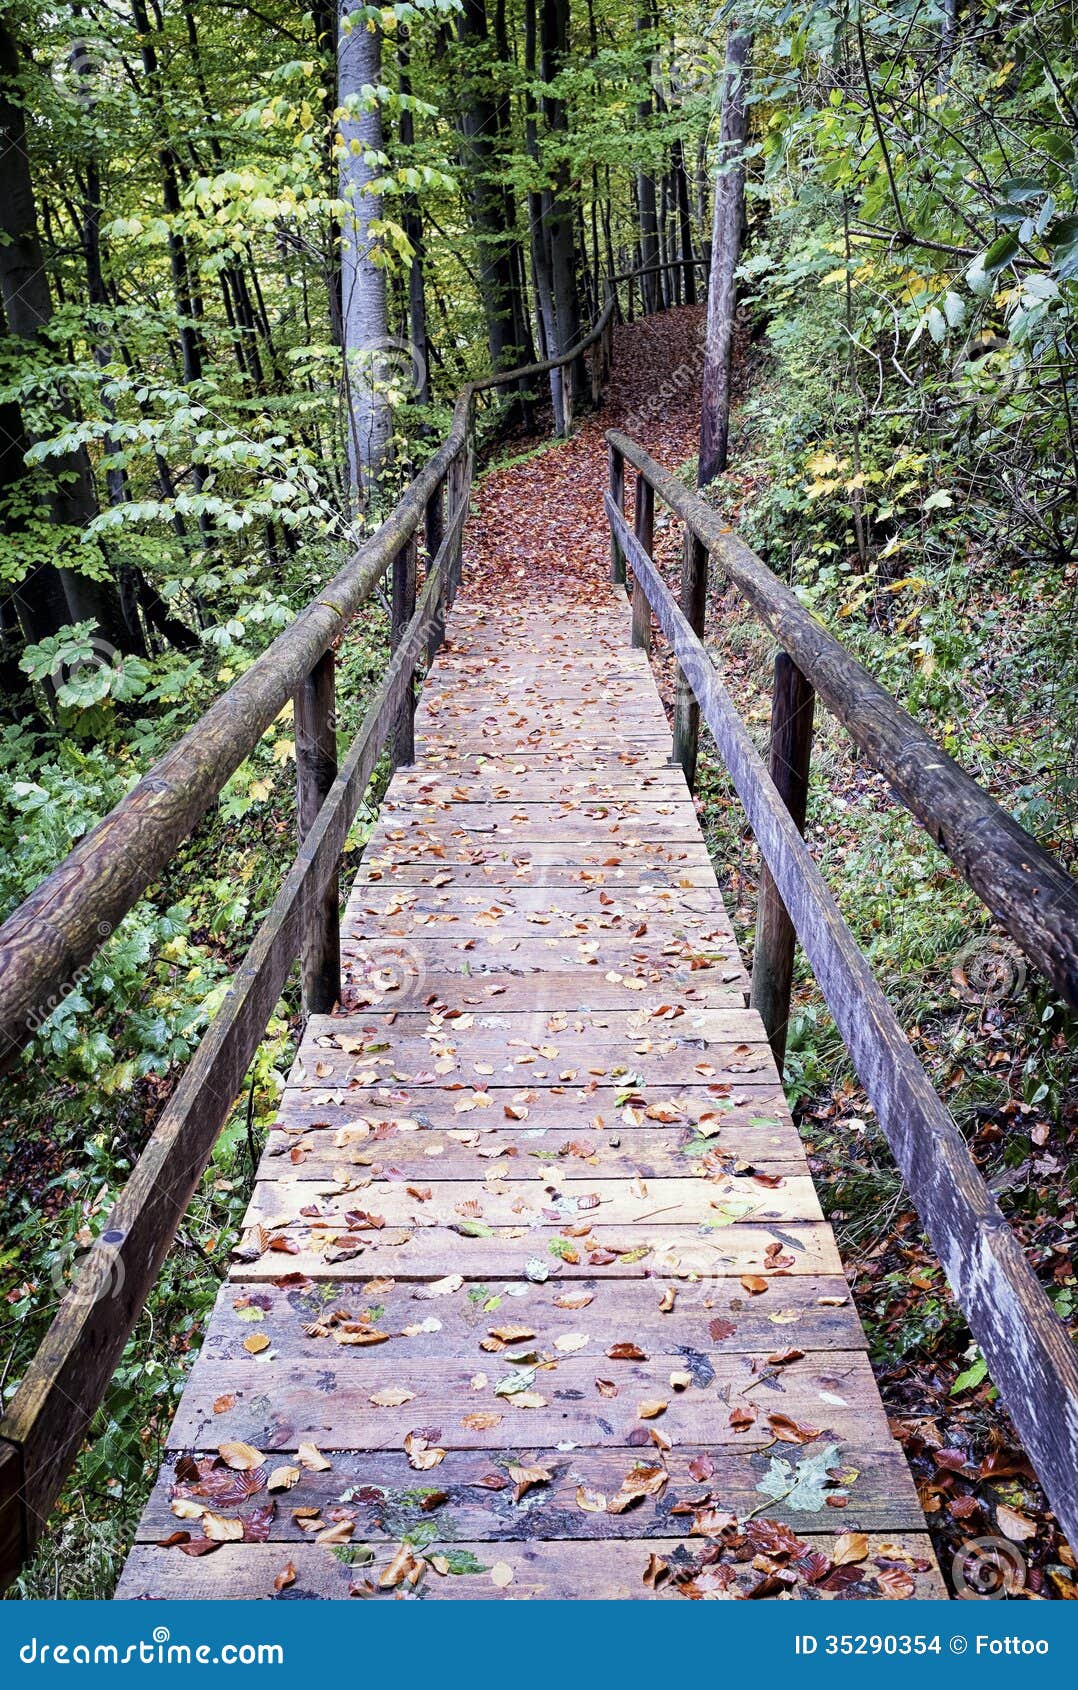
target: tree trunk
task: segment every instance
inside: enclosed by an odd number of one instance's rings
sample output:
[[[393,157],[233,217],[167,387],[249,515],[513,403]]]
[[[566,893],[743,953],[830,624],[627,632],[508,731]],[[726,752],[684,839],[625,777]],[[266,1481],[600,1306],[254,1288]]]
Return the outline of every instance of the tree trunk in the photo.
[[[753,35],[731,23],[726,50],[718,172],[715,187],[704,367],[698,484],[704,487],[727,468],[734,317],[736,294],[735,273],[740,257],[744,220],[745,180],[744,151],[747,117],[745,97]]]
[[[548,224],[546,220],[546,193],[538,189],[529,191],[529,218],[533,277],[542,354],[544,359],[554,356],[558,348],[557,326],[555,321],[553,276]],[[538,105],[533,90],[537,69],[537,0],[525,0],[525,58],[526,80],[525,105],[525,143],[528,157],[538,166],[539,150],[537,121]],[[560,437],[565,433],[564,389],[561,369],[554,369],[549,376],[554,434]]]
[[[640,233],[640,261],[644,271],[641,280],[641,292],[645,314],[652,314],[660,308],[662,277],[657,267],[660,257],[655,179],[648,169],[641,169],[637,175],[637,199]],[[644,65],[648,82],[648,91],[637,107],[641,130],[646,133],[652,115],[653,95],[651,88],[652,64],[650,37],[653,26],[652,6],[648,5],[638,14],[637,31],[645,46]]]
[[[404,197],[403,226],[412,251],[408,277],[408,311],[409,333],[416,377],[416,399],[423,404],[429,403],[431,395],[429,368],[430,363],[424,270],[425,257],[422,220],[418,198],[413,192]],[[412,95],[408,33],[404,24],[398,27],[398,69],[400,94],[405,100]],[[412,110],[404,104],[399,117],[399,136],[405,163],[410,162],[414,138],[414,122]]]
[[[489,33],[484,0],[463,0],[457,24],[460,52],[459,102],[456,121],[479,262],[479,288],[484,314],[492,369],[512,368],[520,359],[522,350],[516,339],[514,296],[515,273],[503,180],[506,166],[498,154],[499,119],[497,102],[490,70]]]
[[[569,197],[569,165],[559,148],[552,161],[551,186],[544,196],[544,215],[549,238],[557,353],[564,353],[580,339],[580,315],[576,276],[576,248],[573,207]],[[540,35],[542,82],[549,88],[569,57],[570,0],[542,0]],[[545,92],[540,102],[548,133],[555,138],[568,133],[568,115],[562,98]],[[587,394],[587,373],[584,360],[581,356],[567,370],[573,397],[582,398]]]
[[[0,292],[8,333],[33,343],[39,340],[52,319],[52,301],[37,225],[36,208],[27,147],[24,107],[18,92],[19,58],[16,40],[0,14]],[[118,598],[110,582],[94,581],[65,566],[58,571],[69,620],[94,622],[101,638],[118,650],[130,649]],[[90,459],[84,445],[51,460],[54,489],[50,500],[55,523],[81,531],[98,511]],[[51,619],[58,606],[59,594],[47,585],[40,595],[46,619]],[[20,416],[15,438],[23,436]]]
[[[692,224],[688,181],[684,160],[683,140],[679,137],[673,143],[673,165],[680,232],[680,255],[684,263],[683,274],[682,296],[686,304],[694,306],[697,302]]]
[[[349,28],[350,0],[340,0],[338,51],[338,103],[351,109],[339,126],[344,145],[341,169],[341,197],[346,206],[342,229],[342,310],[349,469],[352,502],[356,509],[366,509],[387,448],[390,420],[385,394],[379,390],[380,355],[387,349],[388,335],[386,281],[370,226],[382,216],[381,196],[371,186],[381,173],[382,123],[376,93],[381,73],[381,33],[360,20]]]
[[[338,45],[338,0],[310,0],[309,8],[314,36],[322,71],[322,112],[326,130],[326,150],[324,162],[327,193],[334,186],[337,173],[334,150],[336,97],[336,64]],[[336,218],[331,218],[327,232],[326,277],[330,331],[334,345],[343,346],[341,255],[341,230]]]

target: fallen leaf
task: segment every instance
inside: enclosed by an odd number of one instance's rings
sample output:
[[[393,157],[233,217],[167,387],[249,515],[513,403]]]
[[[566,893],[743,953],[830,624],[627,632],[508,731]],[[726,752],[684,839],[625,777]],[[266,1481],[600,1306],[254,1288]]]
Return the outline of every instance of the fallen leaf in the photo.
[[[202,1524],[205,1537],[216,1543],[242,1541],[244,1534],[243,1522],[240,1518],[222,1516],[206,1511],[202,1516]]]
[[[548,1470],[539,1465],[523,1465],[514,1463],[508,1466],[508,1474],[515,1487],[513,1498],[514,1503],[519,1502],[528,1491],[536,1486],[549,1484],[552,1476]]]
[[[272,1471],[267,1482],[268,1491],[291,1490],[301,1479],[301,1468],[291,1465],[282,1465]]]
[[[263,1454],[249,1444],[241,1441],[228,1441],[218,1446],[219,1457],[226,1466],[234,1471],[247,1472],[261,1465],[264,1459]]]
[[[313,1443],[300,1443],[297,1453],[299,1463],[309,1471],[329,1471],[333,1464],[323,1456]]]
[[[867,1535],[862,1532],[849,1532],[841,1535],[836,1539],[831,1555],[832,1561],[837,1565],[859,1563],[867,1558],[868,1550]]]

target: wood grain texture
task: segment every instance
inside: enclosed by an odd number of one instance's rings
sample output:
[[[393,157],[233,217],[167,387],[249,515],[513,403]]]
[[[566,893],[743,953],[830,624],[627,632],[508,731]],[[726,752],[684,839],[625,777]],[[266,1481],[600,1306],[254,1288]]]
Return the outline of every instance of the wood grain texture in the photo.
[[[830,1228],[824,1222],[758,1014],[744,1008],[747,983],[681,772],[638,757],[641,744],[670,743],[659,699],[642,657],[622,671],[613,705],[601,666],[574,662],[597,646],[630,654],[630,609],[620,588],[607,604],[539,619],[460,600],[416,713],[416,765],[394,776],[342,921],[344,1009],[309,1021],[263,1157],[244,1229],[169,1436],[168,1453],[119,1594],[264,1594],[290,1556],[309,1595],[346,1596],[353,1576],[309,1536],[297,1507],[348,1514],[379,1568],[418,1520],[440,1547],[513,1568],[506,1594],[651,1596],[642,1574],[652,1552],[693,1564],[683,1512],[703,1493],[739,1517],[766,1514],[821,1545],[849,1526],[894,1542],[923,1527],[915,1492],[884,1415]],[[173,1534],[176,1464],[232,1438],[254,1444],[269,1468],[296,1465],[310,1443],[332,1464],[278,1497],[269,1539],[196,1557],[156,1546]],[[776,1453],[795,1462],[826,1452],[851,1481],[843,1511],[789,1507],[760,1488]],[[660,1492],[623,1513],[581,1507],[578,1495],[616,1495],[628,1473],[652,1460],[667,1469]],[[445,1594],[497,1597],[490,1575],[440,1575],[432,1562],[423,1574]],[[512,1465],[540,1465],[551,1475],[522,1507],[503,1488]],[[563,761],[546,726],[538,750],[507,743],[549,721],[577,750]],[[919,1589],[940,1593],[927,1540],[916,1535]],[[407,1454],[417,1433],[442,1454],[426,1469]],[[476,882],[487,867],[512,873],[511,885]]]

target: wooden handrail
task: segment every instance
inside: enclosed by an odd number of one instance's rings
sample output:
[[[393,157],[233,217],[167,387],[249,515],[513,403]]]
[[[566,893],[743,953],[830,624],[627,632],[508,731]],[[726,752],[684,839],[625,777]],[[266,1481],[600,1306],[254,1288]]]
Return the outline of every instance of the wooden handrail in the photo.
[[[612,455],[632,464],[722,567],[834,715],[1027,956],[1072,1007],[1078,1007],[1078,883],[920,727],[867,670],[802,605],[793,592],[724,524],[721,517],[623,433],[609,430],[607,438]]]
[[[0,1589],[9,1582],[32,1553],[172,1242],[296,959],[302,953],[305,1008],[331,1007],[339,981],[335,883],[340,855],[374,768],[387,744],[406,752],[416,666],[436,650],[460,570],[462,531],[469,507],[473,454],[470,442],[477,393],[564,366],[599,345],[606,366],[616,298],[611,290],[599,319],[582,341],[558,358],[485,377],[461,391],[448,436],[377,531],[242,677],[0,927],[0,1034],[6,1038],[5,1067],[48,1012],[51,995],[95,953],[196,825],[226,781],[292,695],[303,699],[296,726],[300,841],[298,852],[238,972],[64,1300],[0,1424]],[[384,680],[338,773],[332,731],[332,649],[339,633],[392,564],[395,578],[392,652]],[[417,530],[438,542],[417,604],[414,597]],[[442,484],[449,486],[448,511],[442,513]]]
[[[955,1122],[936,1093],[870,969],[704,647],[610,494],[604,499],[611,527],[667,638],[725,762],[769,870],[894,1155],[906,1187],[1069,1541],[1078,1541],[1078,1355],[983,1178]]]

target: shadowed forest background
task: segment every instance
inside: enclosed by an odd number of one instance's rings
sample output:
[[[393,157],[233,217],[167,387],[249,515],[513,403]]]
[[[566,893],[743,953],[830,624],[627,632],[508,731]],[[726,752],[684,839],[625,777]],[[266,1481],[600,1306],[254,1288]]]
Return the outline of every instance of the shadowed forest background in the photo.
[[[1064,0],[705,5],[625,0],[434,0],[385,7],[222,0],[4,0],[0,23],[0,914],[17,904],[261,651],[378,522],[444,434],[462,383],[570,348],[602,311],[608,278],[643,268],[623,294],[613,383],[596,415],[554,375],[489,406],[469,571],[536,575],[604,550],[602,427],[618,425],[695,487],[957,760],[1064,863],[1075,862],[1078,204],[1078,9]],[[6,1398],[220,999],[294,850],[293,729],[288,711],[228,783],[215,816],[42,1018],[0,1101],[4,1234],[0,1249],[0,1373]],[[807,836],[852,928],[1064,1320],[1076,1319],[1074,1065],[1065,1012],[828,718],[819,723]],[[784,1076],[939,1552],[991,1531],[1021,1546],[1035,1595],[1075,1597],[1078,1575],[923,1234],[810,975],[800,976]],[[68,1489],[51,1537],[17,1595],[108,1595],[246,1204],[259,1147],[293,1049],[298,1003],[285,998]],[[720,764],[706,751],[698,804],[744,953],[752,947],[758,855]],[[767,738],[772,641],[715,576],[707,639],[748,722]],[[375,610],[339,651],[340,738],[354,732],[388,651],[388,621]],[[555,530],[528,527],[528,488],[561,477]],[[728,308],[706,333],[708,287]],[[674,578],[674,526],[657,547]]]

